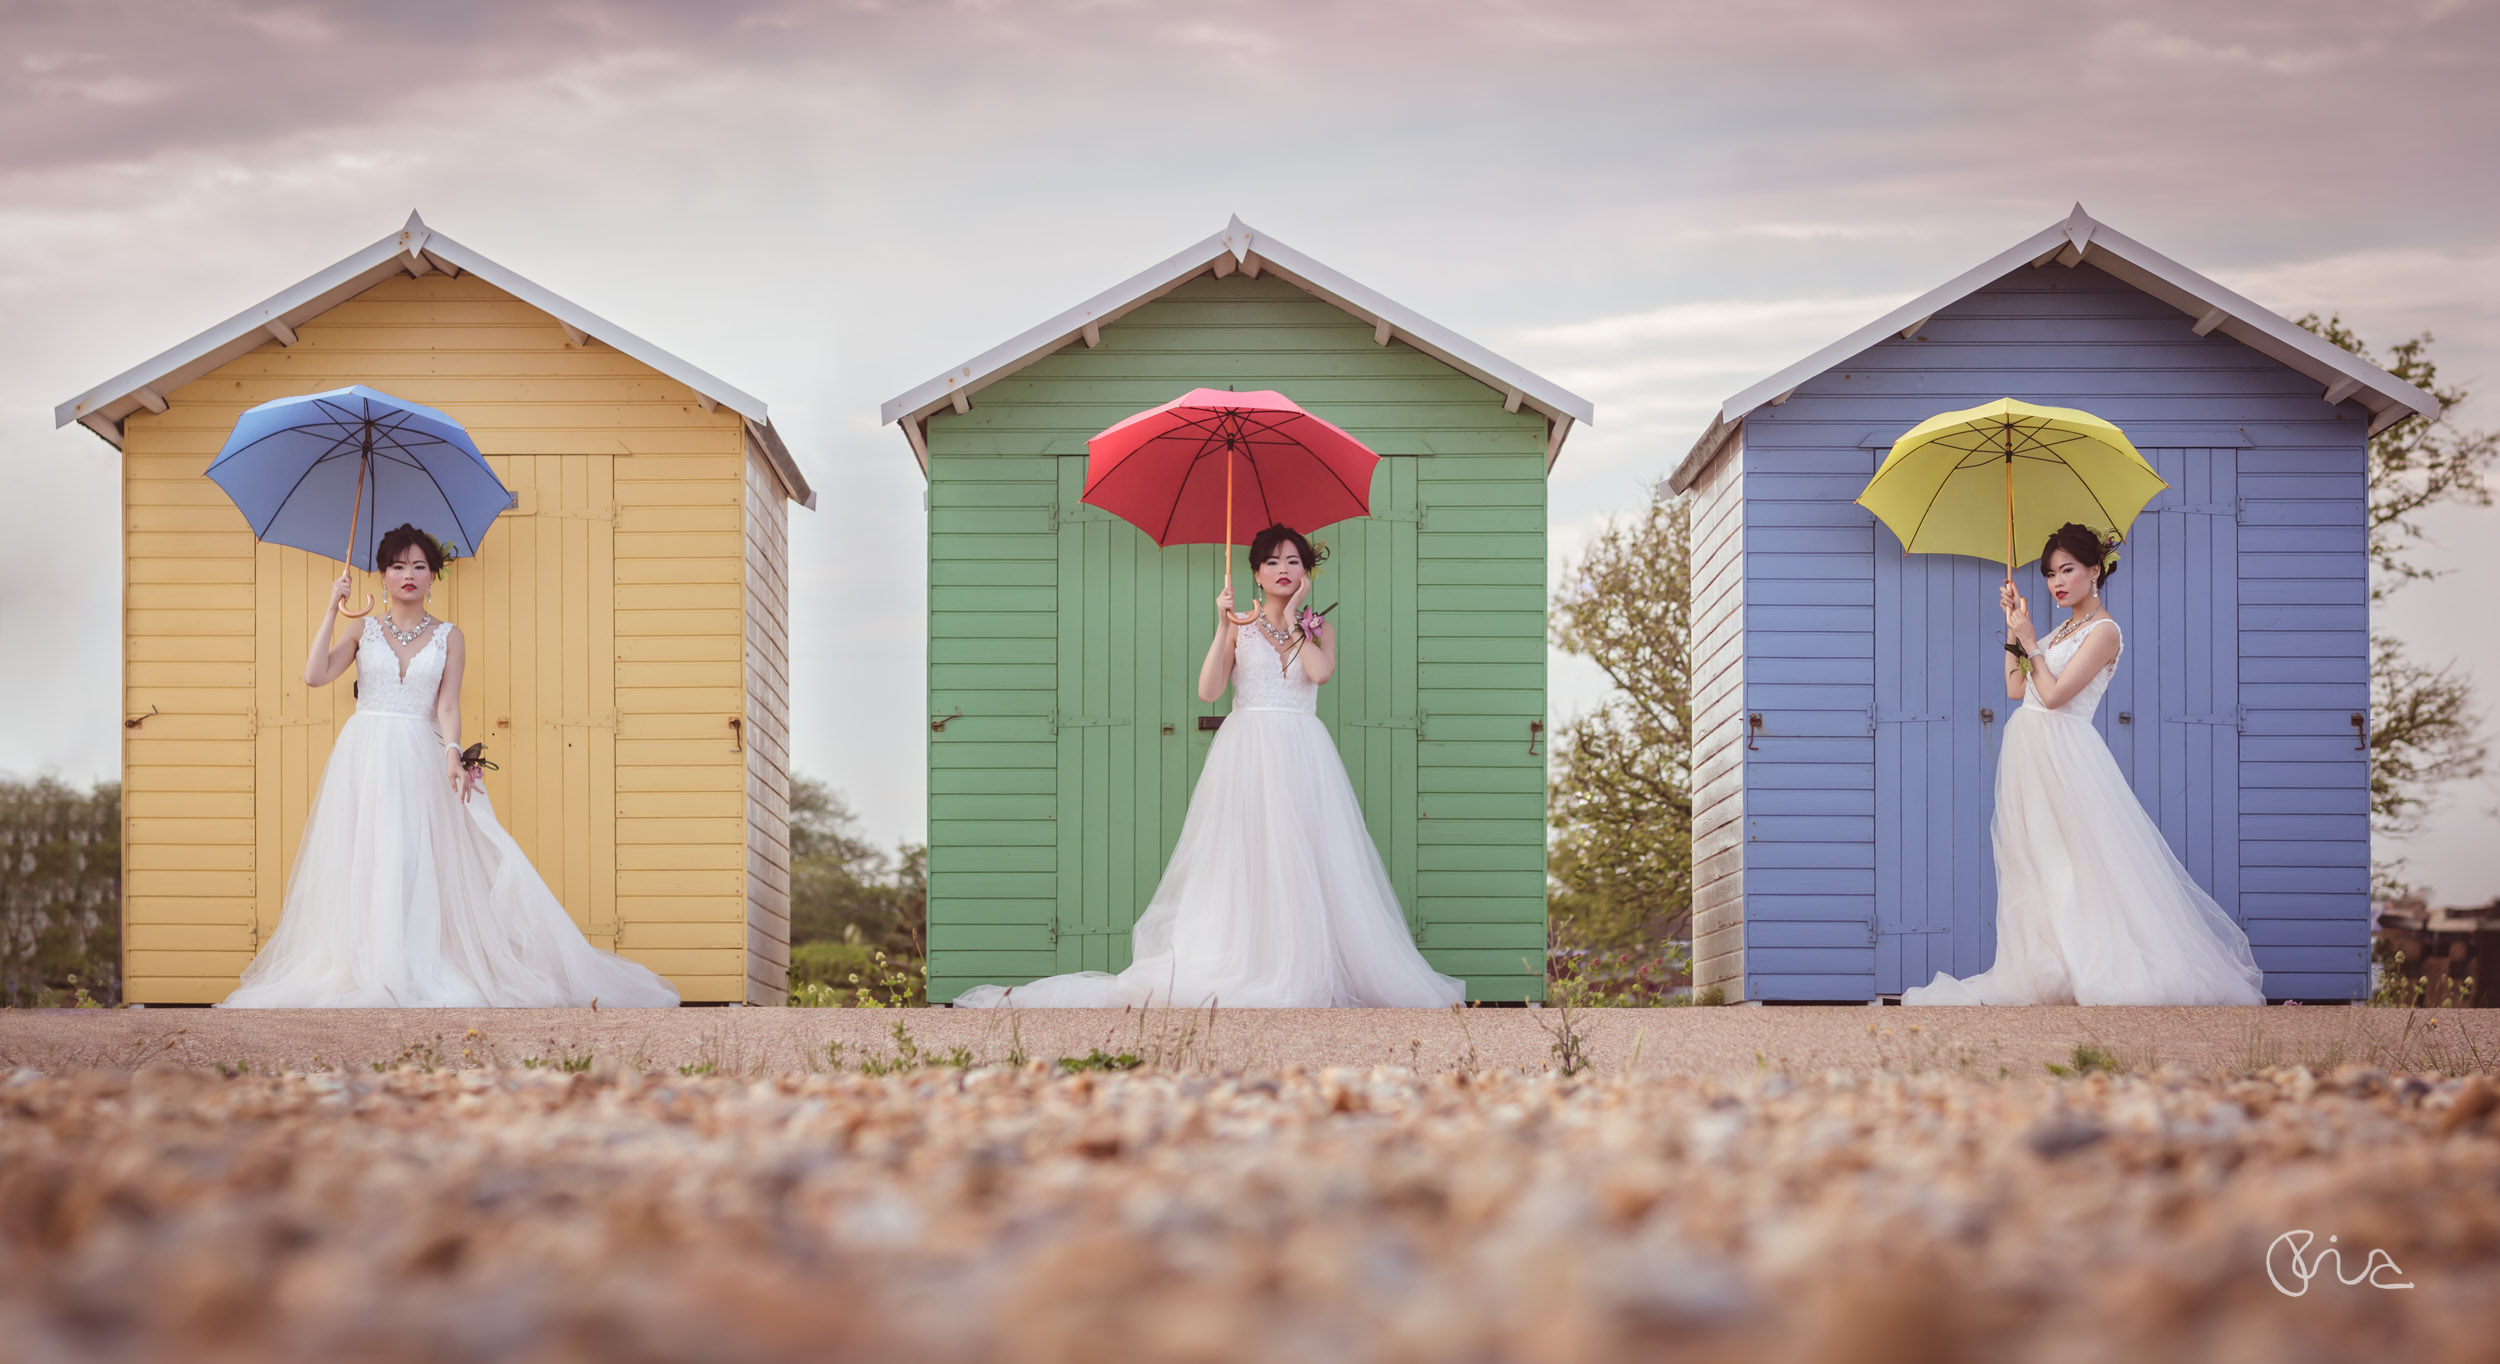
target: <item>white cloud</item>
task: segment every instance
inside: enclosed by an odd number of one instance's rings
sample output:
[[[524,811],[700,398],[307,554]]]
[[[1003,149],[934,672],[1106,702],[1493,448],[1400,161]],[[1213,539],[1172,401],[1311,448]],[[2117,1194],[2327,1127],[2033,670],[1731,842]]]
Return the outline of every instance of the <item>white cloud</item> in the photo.
[[[414,207],[464,241],[772,402],[826,509],[793,517],[797,763],[847,789],[881,839],[921,833],[921,482],[898,436],[873,420],[879,401],[1129,274],[1239,212],[1340,269],[1594,399],[1598,423],[1575,433],[1548,485],[1557,559],[1674,465],[1719,401],[2059,215],[2072,198],[2273,307],[2341,309],[2377,338],[2433,327],[2456,378],[2494,374],[2500,188],[2482,175],[2495,54],[2488,11],[2400,12],[2438,37],[2403,58],[2364,49],[2326,76],[2289,74],[2355,23],[2348,11],[2234,3],[2191,26],[2145,0],[2074,15],[2089,90],[2033,101],[2036,66],[1986,60],[2022,50],[2035,21],[2018,7],[1542,3],[1246,4],[1221,12],[1148,4],[498,6],[171,8],[101,0],[0,21],[15,58],[0,83],[0,627],[42,661],[0,670],[0,768],[109,775],[118,750],[114,461],[90,435],[50,431],[51,405],[383,234]],[[45,87],[110,70],[127,100],[162,86],[165,109]],[[391,82],[339,76],[347,50],[391,52]],[[1589,699],[1577,665],[1554,672],[1558,716]],[[1233,56],[1219,44],[1274,41],[1285,57]],[[2456,894],[2500,891],[2459,871]]]

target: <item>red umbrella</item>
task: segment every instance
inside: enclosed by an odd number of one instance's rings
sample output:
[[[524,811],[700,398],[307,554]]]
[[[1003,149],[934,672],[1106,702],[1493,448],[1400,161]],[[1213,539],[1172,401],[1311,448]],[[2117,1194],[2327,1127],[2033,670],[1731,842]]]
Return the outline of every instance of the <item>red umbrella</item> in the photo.
[[[1084,502],[1110,511],[1144,530],[1158,546],[1213,543],[1225,546],[1226,586],[1231,587],[1230,545],[1245,543],[1259,530],[1281,522],[1304,532],[1368,512],[1368,491],[1379,456],[1348,433],[1273,391],[1239,392],[1202,388],[1117,423],[1091,439]],[[1238,616],[1246,624],[1255,613]]]

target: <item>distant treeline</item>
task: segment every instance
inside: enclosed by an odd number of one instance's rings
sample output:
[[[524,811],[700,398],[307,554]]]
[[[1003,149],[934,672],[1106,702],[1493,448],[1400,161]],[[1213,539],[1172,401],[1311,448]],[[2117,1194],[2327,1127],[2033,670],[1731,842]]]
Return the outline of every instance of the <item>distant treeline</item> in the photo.
[[[0,1005],[15,1007],[58,1006],[74,1002],[81,989],[96,1003],[119,1003],[120,899],[120,785],[107,781],[84,793],[49,776],[31,781],[0,777]]]
[[[95,1004],[120,1003],[120,785],[109,781],[84,792],[48,776],[30,781],[0,776],[0,1007],[55,1007],[78,1003],[80,990]],[[926,850],[908,843],[890,852],[867,842],[843,796],[819,782],[800,778],[792,796],[792,945],[805,948],[793,974],[820,983],[847,987],[850,972],[867,976],[877,952],[915,981],[925,949]]]

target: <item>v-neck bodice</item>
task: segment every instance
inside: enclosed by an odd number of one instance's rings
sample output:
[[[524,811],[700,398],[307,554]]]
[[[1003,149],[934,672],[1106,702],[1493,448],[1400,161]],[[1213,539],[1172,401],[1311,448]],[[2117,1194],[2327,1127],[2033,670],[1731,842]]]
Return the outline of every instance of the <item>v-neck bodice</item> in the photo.
[[[1308,714],[1316,712],[1317,684],[1311,681],[1301,666],[1308,645],[1289,662],[1254,622],[1236,627],[1235,658],[1233,675],[1234,711],[1255,710],[1295,711]]]
[[[2090,721],[2094,718],[2099,703],[2115,673],[2117,658],[2113,656],[2112,661],[2061,707],[2050,707],[2039,698],[2035,683],[2027,685],[2023,705],[2028,708]],[[2114,633],[2119,629],[2113,619],[2102,616],[2044,646],[2041,651],[2050,667],[2062,675],[2077,654],[2085,637],[2106,623]]]
[[[358,647],[358,712],[430,719],[446,667],[448,622],[435,622],[427,638],[405,660],[394,650],[378,617],[366,617]]]

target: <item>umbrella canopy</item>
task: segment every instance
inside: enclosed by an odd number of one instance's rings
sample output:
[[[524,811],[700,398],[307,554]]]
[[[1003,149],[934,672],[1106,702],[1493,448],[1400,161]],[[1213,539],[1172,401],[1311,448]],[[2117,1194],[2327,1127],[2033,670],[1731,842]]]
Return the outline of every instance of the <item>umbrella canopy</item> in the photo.
[[[2029,404],[2009,398],[1928,418],[1898,440],[1857,501],[1886,523],[1909,553],[1948,553],[2003,560],[2007,573],[2037,557],[2036,550],[2018,560],[2018,546],[2040,546],[2055,529],[2070,522],[2125,533],[2149,501],[2167,486],[2117,426],[2081,410]]]
[[[1202,388],[1121,421],[1091,439],[1084,502],[1112,512],[1144,530],[1158,544],[1244,544],[1259,530],[1278,522],[1304,532],[1368,512],[1368,492],[1379,456],[1348,433],[1273,391],[1239,392]]]
[[[473,554],[491,522],[515,501],[460,424],[441,412],[357,385],[327,392],[277,399],[246,411],[207,472],[245,516],[257,539],[344,559],[370,572],[381,533],[406,522],[431,535],[452,556]]]

